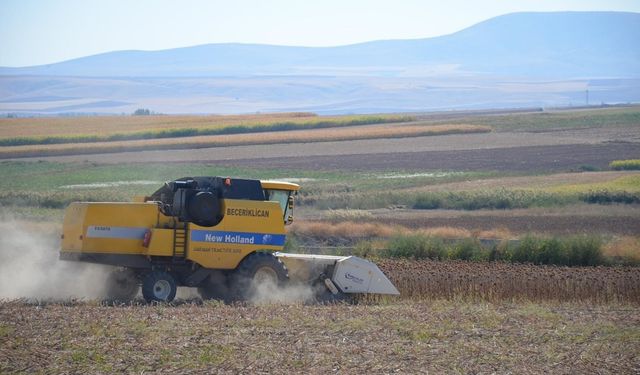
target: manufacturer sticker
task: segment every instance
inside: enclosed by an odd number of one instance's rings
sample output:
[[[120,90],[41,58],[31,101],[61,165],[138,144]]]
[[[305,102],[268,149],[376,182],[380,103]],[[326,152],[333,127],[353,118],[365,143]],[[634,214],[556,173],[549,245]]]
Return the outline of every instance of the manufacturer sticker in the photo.
[[[353,275],[349,273],[346,273],[345,276],[346,279],[356,283],[359,284],[363,284],[364,280],[363,279]]]

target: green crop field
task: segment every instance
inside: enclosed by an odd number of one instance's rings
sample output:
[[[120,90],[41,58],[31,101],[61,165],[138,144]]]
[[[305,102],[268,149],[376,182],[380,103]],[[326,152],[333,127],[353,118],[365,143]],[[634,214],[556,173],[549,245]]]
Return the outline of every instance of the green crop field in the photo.
[[[448,123],[455,123],[461,121],[465,123],[483,125],[489,125],[498,131],[542,131],[556,129],[566,129],[577,128],[581,129],[592,128],[621,127],[637,127],[640,122],[640,109],[636,106],[631,107],[578,111],[549,111],[524,114],[510,114],[490,116],[474,117],[466,117],[457,121],[445,121]]]

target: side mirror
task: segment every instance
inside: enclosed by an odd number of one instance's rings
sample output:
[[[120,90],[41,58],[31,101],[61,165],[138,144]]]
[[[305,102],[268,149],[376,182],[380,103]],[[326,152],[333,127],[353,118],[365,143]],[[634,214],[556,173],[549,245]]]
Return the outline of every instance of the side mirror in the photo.
[[[294,204],[294,200],[293,196],[289,196],[288,201],[288,209],[291,210],[293,209]]]
[[[288,214],[286,219],[286,223],[287,225],[292,223],[293,221],[293,214],[292,216],[294,205],[294,200],[293,195],[289,195],[287,203],[288,203],[288,208],[287,210]]]

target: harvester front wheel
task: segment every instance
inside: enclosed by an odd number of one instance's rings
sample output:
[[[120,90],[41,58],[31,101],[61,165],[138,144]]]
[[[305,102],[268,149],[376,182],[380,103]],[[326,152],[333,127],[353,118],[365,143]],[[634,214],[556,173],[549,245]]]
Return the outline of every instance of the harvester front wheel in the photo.
[[[111,272],[107,279],[106,288],[106,298],[112,301],[127,302],[133,300],[139,292],[139,282],[134,271],[127,269],[119,269]]]
[[[255,252],[246,257],[232,275],[230,285],[230,296],[232,300],[246,301],[255,297],[259,294],[266,294],[261,296],[269,300],[269,295],[273,289],[283,286],[289,279],[288,271],[285,265],[275,256],[269,252]]]
[[[175,297],[177,289],[175,280],[169,273],[161,271],[152,271],[151,273],[147,274],[143,280],[142,289],[143,298],[149,303],[154,302],[171,302]]]

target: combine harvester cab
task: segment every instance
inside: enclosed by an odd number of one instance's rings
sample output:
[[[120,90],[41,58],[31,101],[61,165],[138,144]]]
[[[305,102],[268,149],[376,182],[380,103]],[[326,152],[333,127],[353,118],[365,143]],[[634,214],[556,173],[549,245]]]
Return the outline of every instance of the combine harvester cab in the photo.
[[[60,259],[64,260],[108,264],[119,268],[111,274],[106,286],[108,299],[125,301],[134,298],[142,286],[143,297],[148,301],[169,301],[174,300],[178,286],[197,287],[203,299],[220,299],[228,302],[252,299],[263,285],[271,284],[282,287],[290,282],[303,283],[311,286],[316,300],[336,300],[348,295],[367,293],[386,294],[399,294],[397,290],[375,264],[360,258],[282,253],[286,237],[285,226],[293,221],[294,197],[300,187],[295,183],[210,177],[188,177],[169,182],[149,197],[140,198],[128,203],[97,202],[73,202],[65,212]]]

